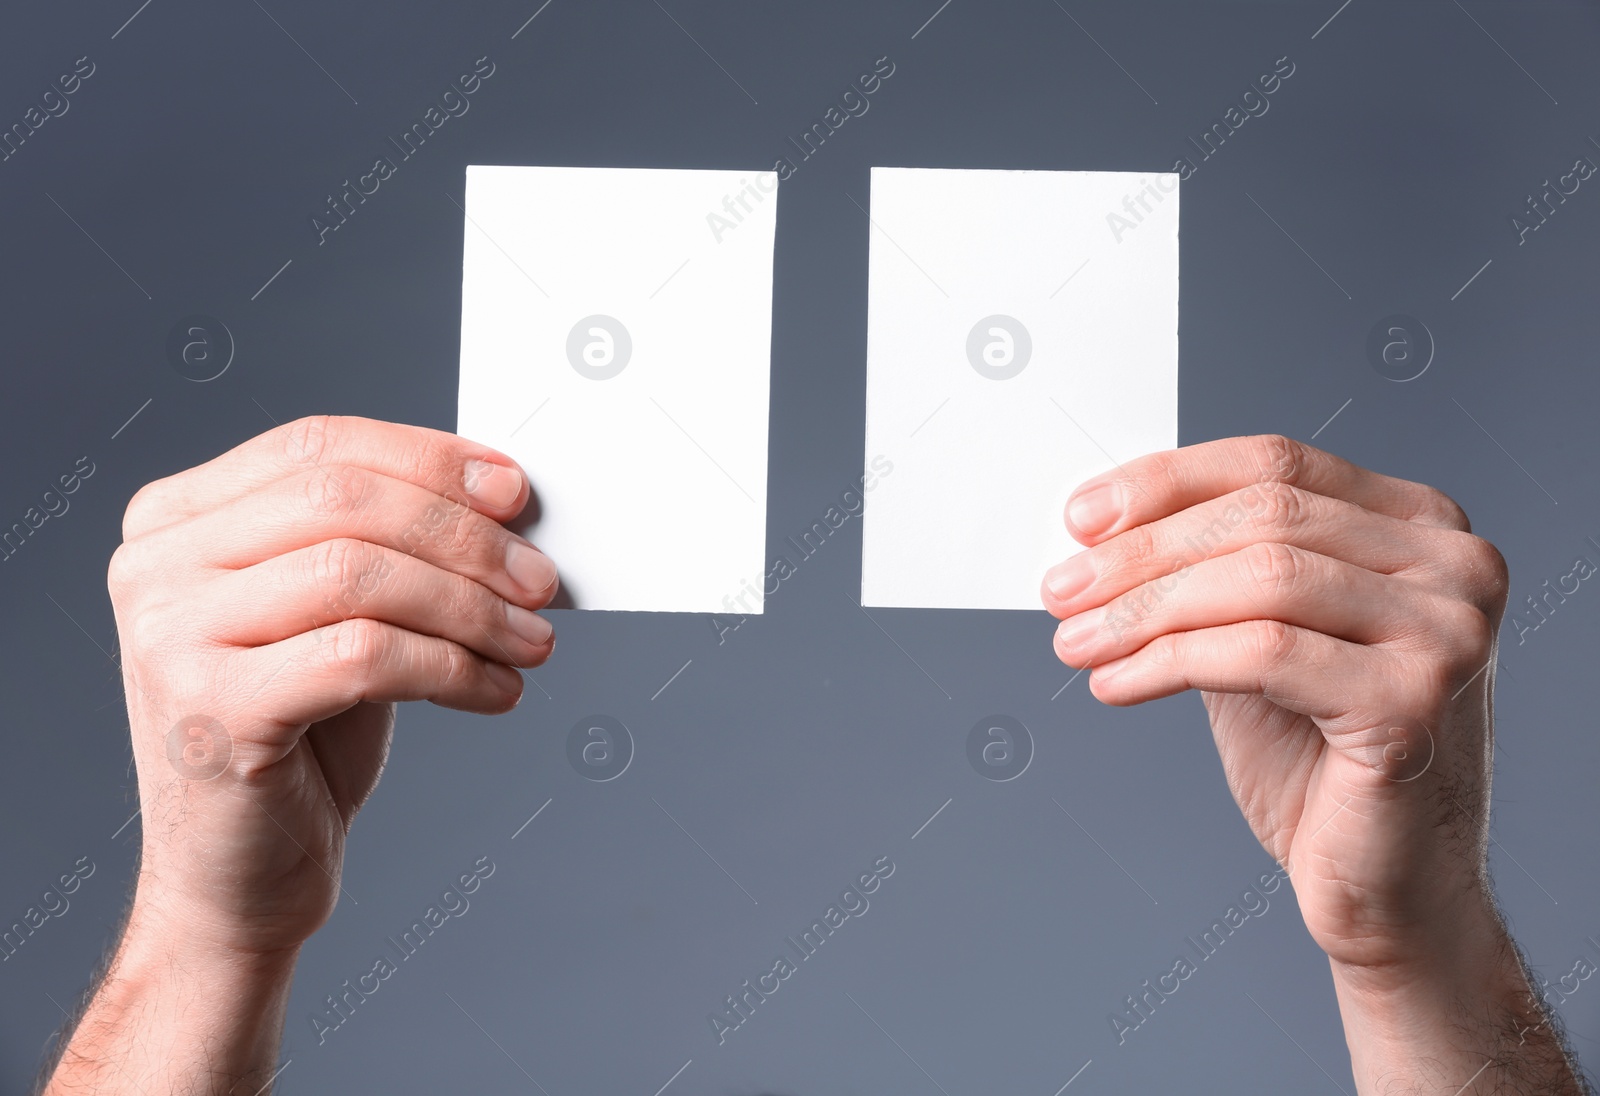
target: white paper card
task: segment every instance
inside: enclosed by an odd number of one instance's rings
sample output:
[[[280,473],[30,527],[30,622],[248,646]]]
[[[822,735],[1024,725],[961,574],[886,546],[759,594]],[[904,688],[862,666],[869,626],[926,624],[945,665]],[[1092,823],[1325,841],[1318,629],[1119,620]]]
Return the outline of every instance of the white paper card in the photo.
[[[531,479],[540,507],[535,521],[520,530],[555,560],[570,604],[587,609],[724,612],[729,595],[743,596],[743,612],[760,612],[766,505],[773,250],[778,178],[770,172],[472,166],[467,171],[458,431],[518,459]]]
[[[894,469],[867,498],[863,519],[863,603],[878,606],[1038,609],[1045,569],[1080,550],[1062,523],[1065,500],[1080,482],[1141,454],[1177,446],[1179,178],[1171,174],[874,168],[872,172],[866,454],[888,456]]]

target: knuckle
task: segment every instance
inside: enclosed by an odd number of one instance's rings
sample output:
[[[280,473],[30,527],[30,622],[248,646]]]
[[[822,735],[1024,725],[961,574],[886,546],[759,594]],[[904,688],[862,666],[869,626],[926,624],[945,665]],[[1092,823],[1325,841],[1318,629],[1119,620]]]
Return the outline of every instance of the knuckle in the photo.
[[[499,618],[491,615],[491,605],[500,601],[477,583],[466,581],[450,582],[439,599],[441,607],[450,620],[477,621],[489,626],[491,636],[504,619],[503,611]]]
[[[1179,465],[1181,457],[1178,451],[1165,450],[1150,455],[1140,462],[1138,479],[1152,481],[1159,489],[1177,482],[1179,475]]]
[[[421,483],[459,484],[463,476],[463,459],[447,440],[432,431],[421,431],[407,460],[407,466],[419,471]]]
[[[1270,679],[1288,663],[1297,644],[1297,633],[1294,628],[1279,620],[1263,620],[1254,622],[1251,639],[1258,664],[1264,678]]]
[[[1416,517],[1424,518],[1450,529],[1470,534],[1470,521],[1464,509],[1453,499],[1443,491],[1429,485],[1419,485],[1421,489],[1421,496]]]
[[[314,519],[327,520],[359,508],[372,488],[372,478],[363,470],[347,466],[319,467],[305,477],[305,503]]]
[[[1276,594],[1284,593],[1294,588],[1304,577],[1306,561],[1297,549],[1279,542],[1259,542],[1250,546],[1241,553],[1247,574],[1254,585]]]
[[[1441,643],[1450,670],[1462,675],[1477,673],[1492,656],[1497,638],[1495,627],[1487,615],[1477,607],[1465,603],[1450,601],[1442,625]]]
[[[1509,566],[1502,552],[1493,544],[1485,539],[1467,534],[1470,539],[1466,543],[1464,553],[1465,572],[1469,581],[1477,593],[1480,604],[1498,607],[1503,607],[1508,596],[1510,584]]]
[[[1292,486],[1298,483],[1304,470],[1306,450],[1301,443],[1280,434],[1258,435],[1251,440],[1253,451],[1252,455],[1258,471],[1258,480],[1263,483],[1276,483]]]
[[[1193,455],[1182,449],[1160,451],[1143,457],[1128,468],[1115,481],[1123,488],[1125,500],[1141,499],[1143,505],[1160,507],[1165,501],[1181,496],[1193,472],[1189,467]]]
[[[291,462],[303,462],[315,465],[320,463],[336,430],[338,420],[333,416],[324,414],[303,417],[292,422],[283,428],[281,442],[282,457]]]
[[[1307,496],[1298,487],[1279,481],[1267,481],[1255,488],[1259,501],[1254,514],[1254,521],[1258,528],[1269,532],[1281,539],[1290,539],[1302,530],[1307,520]]]
[[[366,543],[350,538],[337,538],[320,544],[308,555],[309,579],[311,586],[335,607],[347,607],[355,599],[372,567],[373,554]]]
[[[329,635],[328,658],[333,667],[342,673],[354,675],[362,681],[369,680],[381,665],[386,652],[387,631],[378,621],[358,617],[346,620],[332,627]]]
[[[129,540],[164,523],[167,504],[165,500],[167,496],[164,486],[166,480],[156,480],[141,487],[128,502],[123,516],[122,533],[124,540]]]
[[[144,605],[134,610],[120,626],[120,636],[125,647],[138,656],[146,656],[158,651],[171,642],[175,634],[165,613],[154,605]]]
[[[458,693],[469,687],[478,674],[478,660],[461,645],[453,643],[445,643],[440,667],[438,684],[440,691],[446,694]]]
[[[107,569],[107,587],[112,599],[116,601],[126,596],[135,586],[143,569],[135,558],[139,551],[125,541],[111,554]]]
[[[1177,636],[1169,633],[1156,637],[1139,650],[1139,659],[1151,668],[1176,668],[1183,671],[1188,669],[1188,661],[1183,654],[1184,650],[1180,645]]]
[[[466,507],[452,507],[440,532],[441,547],[449,559],[456,561],[470,561],[475,563],[486,560],[501,536],[499,527]]]

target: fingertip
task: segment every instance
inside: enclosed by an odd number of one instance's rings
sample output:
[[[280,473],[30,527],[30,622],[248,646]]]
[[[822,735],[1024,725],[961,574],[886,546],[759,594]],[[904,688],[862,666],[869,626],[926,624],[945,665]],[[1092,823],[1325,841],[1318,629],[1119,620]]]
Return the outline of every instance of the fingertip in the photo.
[[[486,674],[500,694],[501,705],[490,714],[502,714],[515,708],[520,701],[524,686],[524,680],[520,672],[509,666],[499,663],[491,662],[486,664]]]
[[[556,644],[556,637],[553,631],[547,645],[540,656],[536,665],[543,665],[553,654]]]
[[[531,653],[524,663],[524,668],[532,669],[542,666],[547,662],[553,653],[555,645],[555,638],[553,634]]]
[[[1047,610],[1060,620],[1073,613],[1069,606],[1093,584],[1098,575],[1097,563],[1091,552],[1078,552],[1062,563],[1051,567],[1044,576],[1041,587],[1041,598]]]
[[[1053,634],[1052,644],[1054,652],[1059,660],[1069,668],[1082,672],[1089,667],[1077,665],[1073,656],[1064,644],[1058,627]]]
[[[553,600],[559,588],[559,574],[553,561],[534,546],[520,537],[512,536],[507,541],[505,568],[508,575],[526,595],[524,604],[533,609],[543,608]]]
[[[506,455],[497,453],[496,456],[514,471],[519,481],[519,491],[513,507],[513,513],[519,513],[526,507],[531,495],[531,479],[524,468],[514,459]]]
[[[529,487],[527,479],[519,466],[508,458],[494,459],[477,458],[468,461],[463,470],[463,490],[482,510],[505,516],[515,515],[525,504]]]
[[[1039,594],[1042,606],[1048,613],[1057,619],[1063,619],[1064,615],[1059,604],[1052,592],[1048,573],[1040,582]]]
[[[1093,668],[1090,672],[1089,685],[1091,694],[1099,701],[1110,706],[1126,706],[1135,702],[1126,689],[1117,687],[1116,679],[1128,665],[1132,656],[1124,656]]]
[[[1079,542],[1088,545],[1107,534],[1123,516],[1126,502],[1124,489],[1115,481],[1090,480],[1076,489],[1069,498],[1065,508],[1065,524],[1070,534]]]

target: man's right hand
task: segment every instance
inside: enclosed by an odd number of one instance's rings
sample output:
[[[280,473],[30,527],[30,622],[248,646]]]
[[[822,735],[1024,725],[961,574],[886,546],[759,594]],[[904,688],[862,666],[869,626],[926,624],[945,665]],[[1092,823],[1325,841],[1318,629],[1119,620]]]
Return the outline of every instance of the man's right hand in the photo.
[[[314,417],[265,433],[215,460],[145,487],[131,500],[110,572],[142,811],[143,853],[132,919],[163,933],[245,956],[291,952],[325,921],[337,900],[345,833],[385,765],[397,700],[421,700],[481,713],[505,713],[522,695],[520,668],[542,664],[554,646],[551,626],[532,611],[546,606],[557,589],[556,569],[546,556],[500,525],[523,509],[530,491],[523,472],[503,454],[443,432],[354,418]]]

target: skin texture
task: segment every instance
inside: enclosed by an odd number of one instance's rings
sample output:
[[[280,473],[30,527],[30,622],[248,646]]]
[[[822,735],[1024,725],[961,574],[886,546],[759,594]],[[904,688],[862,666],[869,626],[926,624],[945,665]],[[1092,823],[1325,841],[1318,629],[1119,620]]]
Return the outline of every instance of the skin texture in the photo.
[[[1044,605],[1059,619],[1055,651],[1070,667],[1092,667],[1088,686],[1101,702],[1121,706],[1200,689],[1229,788],[1261,845],[1288,870],[1306,927],[1330,960],[1359,1087],[1365,1093],[1456,1091],[1565,1093],[1583,1091],[1495,908],[1486,867],[1495,643],[1509,585],[1504,559],[1490,543],[1472,535],[1462,508],[1433,488],[1372,473],[1284,437],[1264,436],[1214,442],[1145,457],[1080,486],[1067,505],[1067,529],[1089,549],[1050,570],[1041,586]]]
[[[311,418],[268,433],[209,463],[146,487],[131,502],[110,572],[143,814],[142,866],[124,934],[42,1089],[48,1093],[260,1093],[271,1086],[296,955],[337,902],[345,833],[382,772],[398,700],[420,700],[484,714],[508,711],[521,695],[519,668],[542,663],[554,642],[536,611],[556,593],[554,565],[500,525],[528,501],[527,479],[507,457],[448,434],[357,419]],[[1507,590],[1504,560],[1469,530],[1460,508],[1433,489],[1377,475],[1281,438],[1243,438],[1150,456],[1083,486],[1068,505],[1068,528],[1090,548],[1045,576],[1043,602],[1062,622],[1055,649],[1069,666],[1093,666],[1089,688],[1105,703],[1127,706],[1192,688],[1201,690],[1230,787],[1264,848],[1287,867],[1309,932],[1328,955],[1361,1092],[1583,1092],[1495,908],[1485,871],[1494,641]]]

